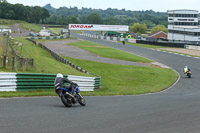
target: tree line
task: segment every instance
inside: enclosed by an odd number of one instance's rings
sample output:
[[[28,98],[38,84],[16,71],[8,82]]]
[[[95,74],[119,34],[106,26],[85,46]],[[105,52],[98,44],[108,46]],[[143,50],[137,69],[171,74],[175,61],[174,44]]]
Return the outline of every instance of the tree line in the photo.
[[[0,18],[5,19],[22,20],[30,23],[43,24],[44,24],[67,25],[71,23],[72,24],[97,24],[120,25],[129,25],[131,30],[136,33],[140,33],[141,34],[145,33],[147,29],[151,29],[156,26],[156,28],[150,32],[152,32],[156,29],[157,30],[163,30],[167,31],[166,27],[167,25],[167,13],[163,12],[154,12],[153,10],[139,11],[134,11],[122,9],[123,10],[113,9],[109,8],[105,10],[100,9],[96,9],[86,8],[79,9],[76,7],[71,7],[69,8],[65,7],[61,7],[57,9],[54,8],[49,4],[43,7],[35,6],[31,7],[29,6],[25,6],[22,4],[11,4],[9,3],[5,0],[0,0]]]
[[[0,17],[1,19],[5,19],[22,20],[31,23],[35,23],[39,24],[40,23],[44,23],[45,19],[51,16],[48,10],[44,8],[37,6],[32,7],[28,6],[24,6],[23,4],[11,4],[9,3],[5,0],[0,0]]]
[[[101,24],[122,25],[131,25],[135,23],[146,24],[147,28],[151,28],[157,25],[162,25],[167,26],[167,12],[154,12],[153,10],[139,11],[134,11],[122,9],[123,10],[109,8],[105,10],[100,9],[96,9],[86,8],[79,9],[76,7],[61,7],[57,9],[53,8],[50,3],[43,7],[48,10],[50,12],[51,16],[45,20],[45,23],[64,24],[74,23],[95,24]]]

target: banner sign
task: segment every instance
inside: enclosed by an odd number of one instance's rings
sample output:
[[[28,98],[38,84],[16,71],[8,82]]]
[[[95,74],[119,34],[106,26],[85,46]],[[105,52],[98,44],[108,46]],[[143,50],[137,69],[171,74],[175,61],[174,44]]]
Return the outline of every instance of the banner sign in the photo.
[[[136,39],[128,39],[128,42],[136,43]]]
[[[96,31],[129,31],[129,26],[125,25],[102,25],[86,24],[69,24],[69,30],[81,30]]]

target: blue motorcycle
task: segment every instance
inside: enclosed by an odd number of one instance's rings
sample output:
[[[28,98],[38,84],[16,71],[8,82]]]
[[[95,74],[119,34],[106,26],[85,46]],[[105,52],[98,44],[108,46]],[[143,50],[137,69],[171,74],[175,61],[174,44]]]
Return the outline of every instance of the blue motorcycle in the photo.
[[[85,106],[86,104],[85,98],[80,94],[79,86],[76,84],[72,84],[72,91],[67,90],[69,89],[63,88],[59,88],[59,92],[60,91],[62,92],[60,96],[62,103],[67,107],[71,107],[73,103],[74,104],[78,103],[82,106]]]

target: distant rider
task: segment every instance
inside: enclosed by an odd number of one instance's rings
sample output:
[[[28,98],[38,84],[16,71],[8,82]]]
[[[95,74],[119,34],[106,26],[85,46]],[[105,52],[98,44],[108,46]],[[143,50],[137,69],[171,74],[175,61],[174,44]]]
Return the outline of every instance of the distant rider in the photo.
[[[60,95],[58,96],[61,96],[63,94],[58,92],[59,88],[65,88],[69,90],[70,91],[72,91],[72,84],[74,83],[66,78],[65,79],[61,73],[58,73],[56,76],[56,78],[54,82],[54,85],[56,93]],[[69,85],[65,85],[65,83],[69,83]]]
[[[190,73],[190,70],[187,65],[186,67],[185,65],[184,69],[184,73],[185,75],[188,70]]]

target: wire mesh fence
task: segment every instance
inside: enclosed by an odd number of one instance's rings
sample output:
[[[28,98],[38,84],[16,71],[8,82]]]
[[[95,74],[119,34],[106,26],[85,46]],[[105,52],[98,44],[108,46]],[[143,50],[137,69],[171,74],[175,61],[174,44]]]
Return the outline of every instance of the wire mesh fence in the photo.
[[[21,50],[21,55],[22,53],[22,44],[17,42],[14,42],[14,39],[11,37],[9,32],[4,35],[5,36],[0,37],[0,54],[0,67],[1,67],[8,70],[29,70],[33,69],[33,61],[35,61],[31,58],[25,58],[20,55],[19,57],[19,53]],[[17,47],[14,48],[14,44],[15,46],[17,43]],[[21,48],[19,51],[19,47],[21,47]]]
[[[9,57],[4,55],[0,55],[0,67],[2,67],[9,70],[28,70],[33,69],[33,59],[28,58],[24,58],[17,56]]]

